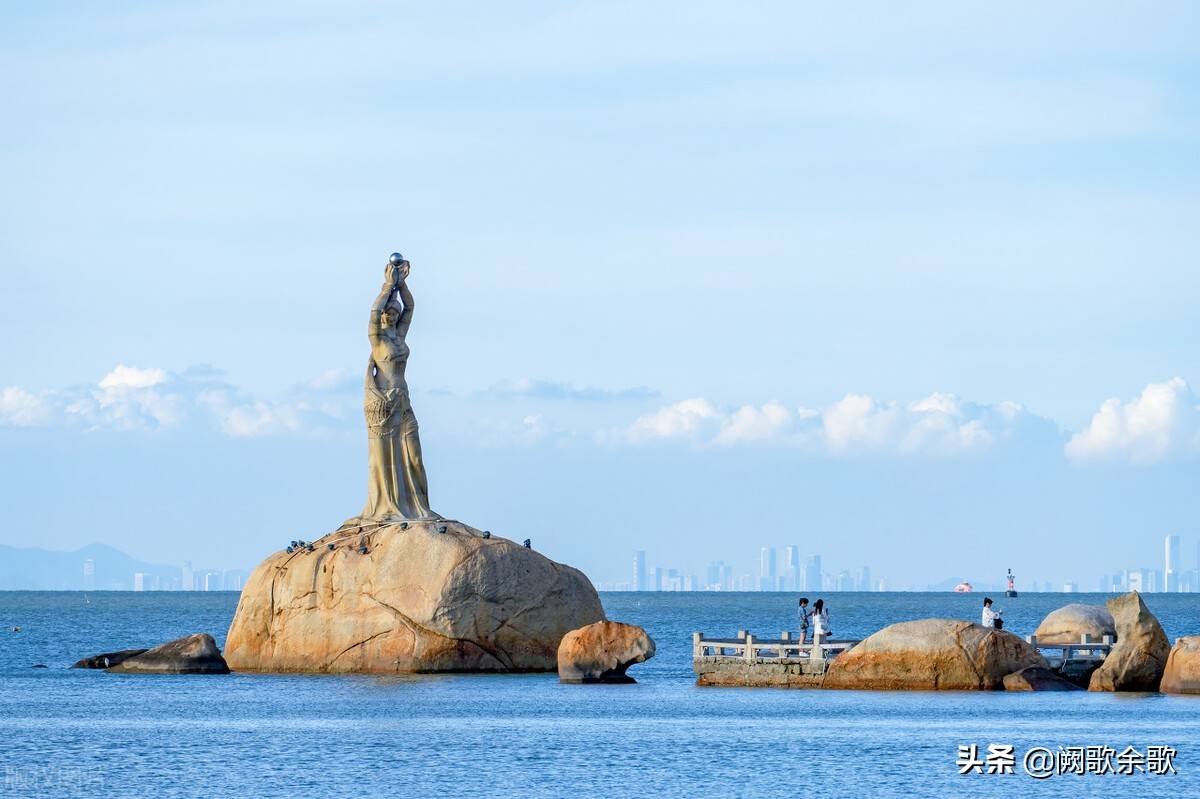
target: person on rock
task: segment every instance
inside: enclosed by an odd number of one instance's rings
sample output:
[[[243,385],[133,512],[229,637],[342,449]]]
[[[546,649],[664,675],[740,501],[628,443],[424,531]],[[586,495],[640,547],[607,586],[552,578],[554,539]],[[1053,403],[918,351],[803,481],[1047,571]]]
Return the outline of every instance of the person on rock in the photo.
[[[1001,617],[1002,611],[992,609],[993,600],[989,597],[984,597],[983,604],[981,624],[987,628],[1002,628],[1003,623]]]

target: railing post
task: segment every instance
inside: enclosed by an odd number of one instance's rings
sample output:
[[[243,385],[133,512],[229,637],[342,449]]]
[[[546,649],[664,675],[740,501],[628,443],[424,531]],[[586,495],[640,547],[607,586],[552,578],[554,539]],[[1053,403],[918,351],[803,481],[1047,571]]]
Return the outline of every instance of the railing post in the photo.
[[[1103,643],[1107,646],[1111,647],[1114,641],[1114,637],[1111,635],[1104,635],[1102,638]]]
[[[744,637],[745,645],[745,649],[744,656],[747,661],[752,661],[755,659],[754,650],[754,637],[751,633],[746,632]]]
[[[702,655],[702,650],[701,643],[703,636],[702,632],[693,632],[692,638],[693,642],[693,659],[700,658]]]

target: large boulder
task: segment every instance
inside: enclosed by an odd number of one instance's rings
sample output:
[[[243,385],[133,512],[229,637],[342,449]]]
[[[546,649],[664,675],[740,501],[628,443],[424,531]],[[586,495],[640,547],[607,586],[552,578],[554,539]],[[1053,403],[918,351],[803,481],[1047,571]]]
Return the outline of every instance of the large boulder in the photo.
[[[1098,641],[1106,635],[1117,636],[1113,616],[1105,607],[1075,603],[1067,605],[1048,614],[1035,631],[1037,644],[1069,644],[1080,643],[1082,635],[1086,634]]]
[[[1200,636],[1189,636],[1177,639],[1175,646],[1170,650],[1161,681],[1160,690],[1165,693],[1186,694],[1200,694]]]
[[[197,633],[163,644],[110,666],[107,671],[117,673],[158,674],[229,674],[229,668],[212,636],[206,633]]]
[[[1004,676],[1031,666],[1047,667],[1047,663],[1035,649],[1016,635],[965,621],[944,619],[925,619],[894,624],[877,632],[833,660],[820,687],[878,690],[992,690],[1002,688]]]
[[[560,681],[567,683],[589,683],[602,682],[631,683],[636,681],[626,674],[627,667],[642,662],[654,656],[656,649],[655,643],[642,627],[611,621],[600,621],[569,632],[563,638],[557,651],[557,664]]]
[[[553,561],[531,549],[451,520],[337,530],[312,544],[273,554],[257,567],[244,588],[226,642],[226,659],[236,671],[291,672],[337,672],[554,671],[560,639],[569,631],[605,618],[601,602],[592,584],[580,571]]]
[[[1117,640],[1102,664],[1092,675],[1088,686],[1090,691],[1157,691],[1170,649],[1169,641],[1155,616],[1149,611],[1137,591],[1108,600],[1107,606],[1115,621]]]
[[[1051,669],[1038,666],[1030,666],[1012,674],[1006,675],[1003,679],[1003,686],[1006,691],[1078,691],[1082,688],[1061,676]]]
[[[143,648],[139,649],[131,649],[102,653],[82,659],[73,664],[71,668],[76,669],[106,669],[119,664],[132,657],[145,653],[148,649]]]

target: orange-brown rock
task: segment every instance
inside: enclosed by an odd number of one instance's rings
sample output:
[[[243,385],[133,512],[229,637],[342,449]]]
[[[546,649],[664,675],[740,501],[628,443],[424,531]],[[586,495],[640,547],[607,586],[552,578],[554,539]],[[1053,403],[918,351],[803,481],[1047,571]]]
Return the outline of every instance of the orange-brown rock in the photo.
[[[875,633],[832,661],[821,684],[823,688],[882,690],[992,690],[1001,688],[1005,676],[1031,666],[1047,667],[1047,663],[1035,649],[1016,635],[965,621],[944,619],[925,619],[894,624]]]
[[[596,589],[582,573],[504,538],[484,537],[480,531],[452,520],[389,525],[368,532],[340,530],[293,552],[276,552],[257,567],[244,588],[226,643],[225,659],[235,671],[321,672],[554,671],[559,643],[567,632],[605,617]]]
[[[1180,637],[1170,651],[1160,685],[1160,690],[1165,693],[1186,694],[1200,694],[1200,636]]]
[[[654,656],[656,649],[655,643],[642,627],[611,621],[600,621],[569,632],[563,638],[557,651],[557,664],[560,681],[570,683],[607,682],[635,682],[626,673],[628,666],[645,661]]]
[[[1108,601],[1107,606],[1114,619],[1117,636],[1117,641],[1100,667],[1091,676],[1088,688],[1092,691],[1157,691],[1170,650],[1170,644],[1159,622],[1146,606],[1139,593],[1135,591]]]

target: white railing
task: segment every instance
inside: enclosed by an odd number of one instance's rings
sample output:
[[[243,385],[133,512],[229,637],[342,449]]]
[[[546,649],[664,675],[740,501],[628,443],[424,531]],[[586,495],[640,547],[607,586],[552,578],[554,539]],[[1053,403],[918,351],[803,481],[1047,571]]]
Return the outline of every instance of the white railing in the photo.
[[[1098,637],[1087,634],[1081,634],[1079,643],[1044,643],[1039,641],[1036,635],[1028,635],[1025,640],[1040,651],[1052,668],[1060,669],[1069,664],[1086,664],[1103,662],[1114,645],[1114,638],[1110,635]],[[1056,653],[1050,655],[1047,650]]]
[[[779,639],[757,639],[750,631],[739,630],[736,638],[710,638],[699,632],[693,632],[693,658],[717,658],[735,660],[785,662],[791,660],[830,659],[857,644],[858,640],[841,640],[829,639],[821,634],[815,635],[811,641],[802,642],[788,631],[781,632]]]

